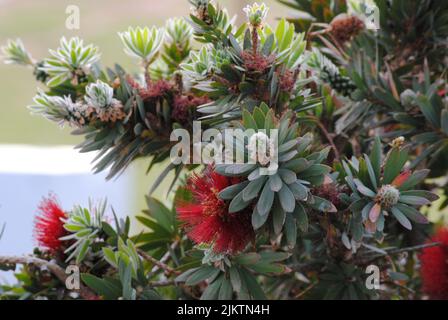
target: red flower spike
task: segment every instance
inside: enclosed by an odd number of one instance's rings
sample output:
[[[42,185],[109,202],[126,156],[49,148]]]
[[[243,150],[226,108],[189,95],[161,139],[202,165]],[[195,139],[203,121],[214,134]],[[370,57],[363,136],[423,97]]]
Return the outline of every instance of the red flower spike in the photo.
[[[51,195],[47,198],[43,198],[38,208],[38,214],[35,219],[34,232],[34,237],[39,246],[53,254],[62,251],[62,243],[60,238],[67,234],[66,230],[63,228],[64,223],[61,219],[66,218],[66,214],[59,205],[55,196]]]
[[[228,208],[228,203],[218,197],[219,192],[225,188],[240,181],[220,175],[214,171],[212,167],[208,167],[202,175],[193,175],[188,182],[188,189],[193,193],[194,203],[186,203],[180,204],[177,208],[178,216],[179,220],[183,222],[188,235],[191,240],[198,244],[205,243],[213,246],[213,251],[221,253],[235,253],[243,250],[254,237],[253,227],[252,229],[250,211],[245,211],[234,213],[229,213]]]
[[[432,299],[439,299],[448,300],[448,228],[444,228],[439,230],[430,240],[430,242],[439,242],[440,246],[425,248],[420,255],[422,283],[422,290]]]
[[[411,171],[410,170],[406,170],[401,173],[392,181],[391,185],[392,185],[399,188],[402,184],[408,180],[411,175]]]

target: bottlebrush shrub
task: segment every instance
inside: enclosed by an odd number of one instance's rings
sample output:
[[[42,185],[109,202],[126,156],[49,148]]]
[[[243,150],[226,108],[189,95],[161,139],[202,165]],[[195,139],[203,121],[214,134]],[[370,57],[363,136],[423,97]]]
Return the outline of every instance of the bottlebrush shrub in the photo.
[[[431,226],[426,216],[427,209],[437,197],[433,192],[437,185],[427,180],[426,153],[421,147],[437,142],[446,130],[445,104],[427,66],[424,73],[402,77],[394,67],[392,77],[382,51],[372,50],[372,36],[355,16],[338,15],[348,10],[345,4],[333,9],[322,2],[295,0],[297,8],[306,10],[326,24],[312,25],[296,33],[293,23],[281,18],[275,28],[266,24],[267,6],[255,3],[245,8],[246,22],[238,26],[226,10],[208,0],[191,0],[192,12],[187,20],[177,18],[168,20],[164,28],[132,27],[118,34],[126,53],[139,63],[141,71],[133,76],[117,64],[113,69],[100,67],[100,49],[77,38],[62,39],[59,48],[50,52],[51,57],[38,61],[33,59],[19,40],[10,42],[2,49],[7,62],[31,67],[37,80],[47,84],[47,89],[38,91],[30,110],[62,125],[68,125],[85,140],[78,146],[80,152],[97,152],[95,171],[109,169],[109,178],[121,173],[134,160],[141,157],[150,159],[149,172],[157,162],[166,166],[153,186],[160,185],[167,173],[173,170],[176,178],[171,184],[168,206],[148,194],[146,210],[135,218],[141,224],[140,233],[130,234],[131,218],[119,219],[105,201],[64,211],[50,203],[41,208],[35,235],[40,248],[31,257],[0,256],[0,266],[12,269],[19,263],[25,266],[16,272],[19,283],[14,286],[1,285],[0,293],[3,298],[96,299],[357,299],[422,298],[418,275],[417,250],[437,246],[437,239],[426,244],[424,238]],[[230,129],[248,132],[244,139],[230,138],[237,154],[222,152],[227,162],[202,165],[174,164],[168,161],[174,142],[170,140],[171,131],[181,128],[192,134],[195,120],[202,121],[202,129]],[[65,268],[78,267],[81,274],[80,290],[69,290],[65,285]],[[371,270],[378,270],[380,288],[369,282]],[[382,39],[402,39],[393,35],[381,35]],[[309,25],[304,21],[297,21],[296,26]],[[372,61],[372,52],[382,59]],[[267,153],[257,152],[262,145]],[[270,151],[278,144],[278,153]]]

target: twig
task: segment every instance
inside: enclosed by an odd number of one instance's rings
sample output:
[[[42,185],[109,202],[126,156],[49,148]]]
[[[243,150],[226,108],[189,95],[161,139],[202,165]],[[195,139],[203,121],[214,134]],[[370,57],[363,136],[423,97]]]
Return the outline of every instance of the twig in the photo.
[[[159,287],[168,286],[177,285],[176,281],[174,279],[172,280],[168,280],[154,281],[148,282],[149,286],[154,287]]]
[[[137,249],[138,253],[142,256],[142,258],[154,264],[159,267],[159,268],[164,270],[167,275],[174,274],[178,274],[180,273],[169,266],[162,262],[149,255],[149,254],[144,251],[140,249]]]
[[[166,263],[169,259],[171,257],[170,252],[171,251],[173,251],[178,246],[179,242],[179,240],[177,240],[173,242],[170,247],[170,251],[169,249],[160,260],[160,262],[166,264]],[[156,265],[152,268],[151,273],[155,273],[156,272],[160,269],[158,265]]]
[[[31,256],[0,256],[0,265],[14,265],[18,264],[29,265],[33,265],[40,268],[45,267],[61,281],[65,285],[67,277],[68,277],[63,268],[56,264],[52,262],[42,259]],[[78,292],[83,299],[91,299],[97,296],[93,292],[81,283],[80,284],[80,290],[72,290]]]
[[[340,161],[340,154],[337,148],[331,135],[317,117],[313,119],[317,125],[320,129],[330,144],[334,152],[336,160]]]
[[[414,294],[416,293],[415,290],[412,289],[400,284],[395,281],[387,281],[383,283],[388,284],[394,285],[409,292],[409,293]]]
[[[316,286],[318,282],[314,282],[296,295],[294,297],[295,299],[299,299],[300,298],[313,288]]]
[[[434,243],[430,243],[418,245],[410,247],[403,248],[397,249],[393,249],[389,251],[387,251],[388,255],[401,253],[404,252],[420,250],[431,247],[438,246],[442,243],[438,242],[432,242]]]
[[[144,71],[144,75],[146,86],[146,88],[149,88],[151,81],[150,73],[149,71],[149,67],[151,63],[151,61],[146,61],[145,59],[142,63]]]
[[[374,256],[370,258],[367,262],[371,262],[377,259],[395,254],[397,254],[405,252],[421,250],[426,248],[438,246],[441,244],[438,242],[432,242],[434,243],[430,243],[418,245],[410,247],[403,248],[393,249],[386,251],[386,254],[379,254]]]

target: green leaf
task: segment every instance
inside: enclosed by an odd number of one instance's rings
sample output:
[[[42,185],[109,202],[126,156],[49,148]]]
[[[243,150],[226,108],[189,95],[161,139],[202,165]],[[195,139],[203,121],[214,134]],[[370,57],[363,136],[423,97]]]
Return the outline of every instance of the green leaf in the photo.
[[[247,186],[243,191],[243,200],[248,201],[253,199],[257,197],[266,180],[266,176],[260,176],[260,177],[250,182]]]
[[[382,180],[383,185],[386,184],[390,184],[400,172],[408,158],[408,154],[406,149],[393,148],[390,152],[388,158],[387,156],[386,162],[384,167],[383,182]]]
[[[306,212],[305,209],[301,203],[297,203],[294,211],[293,214],[297,221],[299,229],[303,232],[307,232],[308,230],[309,223],[308,221],[308,217]]]
[[[395,205],[397,208],[399,210],[408,218],[416,223],[425,224],[429,223],[428,219],[423,215],[416,209],[413,207],[403,204],[399,203]]]
[[[396,207],[392,207],[391,209],[392,213],[398,221],[402,226],[409,230],[412,230],[412,226],[411,223],[405,215]]]
[[[82,262],[86,255],[89,251],[91,242],[88,240],[83,240],[79,246],[77,250],[77,252],[76,263],[79,264]]]
[[[204,291],[200,299],[203,300],[216,300],[218,297],[221,286],[224,279],[224,275],[220,275],[216,280],[209,284],[205,290]]]
[[[249,293],[252,297],[253,299],[258,300],[265,300],[266,298],[265,294],[253,275],[248,271],[243,268],[239,270],[242,281],[245,285]]]
[[[285,223],[286,214],[284,210],[281,206],[277,205],[274,205],[273,210],[273,225],[275,234],[279,234],[281,231],[283,227],[284,221]]]
[[[307,199],[308,195],[308,189],[299,182],[297,182],[295,183],[289,184],[288,186],[294,195],[295,199],[300,201],[304,201]]]
[[[132,268],[131,264],[127,264],[122,261],[121,259],[119,267],[120,280],[122,284],[122,297],[126,300],[135,300],[135,291],[132,287]]]
[[[246,186],[250,183],[246,181],[241,183],[240,183],[229,186],[219,192],[219,197],[224,200],[228,200],[232,199],[246,187]]]
[[[231,282],[230,281],[230,280],[223,278],[221,286],[219,292],[218,299],[221,300],[231,300],[233,295],[233,291]]]
[[[178,282],[185,282],[188,278],[189,277],[195,272],[200,269],[199,267],[197,268],[193,268],[186,271],[181,274],[175,278],[175,281]]]
[[[323,198],[315,196],[313,196],[314,202],[315,203],[310,203],[310,206],[314,209],[323,212],[337,212],[337,208],[333,205],[333,203]]]
[[[432,202],[433,201],[435,201],[439,199],[439,196],[436,194],[432,192],[425,190],[410,190],[408,191],[404,191],[400,192],[400,195],[405,196],[416,196],[425,198]]]
[[[234,261],[238,264],[243,265],[252,265],[256,263],[260,260],[261,256],[258,253],[252,252],[248,253],[246,253],[238,255],[239,256],[234,257]]]
[[[281,206],[282,207],[284,211],[289,212],[293,212],[293,211],[295,207],[295,203],[296,201],[294,195],[287,185],[283,184],[283,185],[278,194]]]
[[[425,179],[428,174],[429,174],[429,170],[427,169],[422,169],[424,170],[419,170],[414,172],[408,179],[399,186],[399,190],[407,190],[418,184]]]
[[[269,181],[270,187],[273,192],[277,192],[281,190],[283,185],[283,184],[282,180],[278,174],[274,174],[269,176]]]
[[[259,214],[257,208],[258,207],[255,207],[251,217],[251,221],[252,225],[255,230],[259,229],[260,227],[264,225],[267,220],[269,216],[268,214],[262,215]]]
[[[364,195],[372,198],[376,196],[376,193],[371,190],[364,185],[359,179],[355,179],[353,180],[356,185],[357,189],[360,193]]]
[[[288,185],[290,185],[296,182],[297,181],[297,177],[295,172],[291,170],[285,169],[284,170],[283,168],[278,170],[278,173],[283,181]]]
[[[114,251],[111,248],[107,247],[102,248],[102,249],[104,256],[105,260],[111,265],[115,267],[117,267],[117,262],[116,260]]]
[[[293,217],[291,213],[287,213],[286,215],[285,224],[285,234],[287,243],[290,248],[292,248],[296,245],[297,235],[297,230],[296,221]]]
[[[431,203],[432,202],[427,199],[422,197],[405,195],[400,195],[399,200],[399,202],[404,203],[410,205],[421,206],[426,205]]]
[[[206,280],[207,279],[215,277],[220,271],[220,270],[210,266],[206,266],[199,269],[189,276],[186,280],[185,284],[189,286],[193,286],[198,284]]]
[[[446,109],[444,109],[441,114],[441,127],[446,136],[447,134],[448,136],[448,110]]]
[[[409,278],[406,274],[398,272],[394,272],[390,271],[389,274],[390,278],[395,281],[408,281],[409,279]]]
[[[275,264],[265,263],[259,263],[251,267],[252,270],[258,273],[265,274],[280,274],[284,273],[287,269],[284,265],[273,263]]]
[[[371,184],[374,190],[376,190],[378,187],[378,182],[379,182],[375,172],[375,170],[368,156],[366,155],[364,155],[365,163],[367,167],[368,172],[370,179]]]
[[[262,129],[264,128],[265,120],[265,116],[259,107],[255,107],[254,109],[253,116],[256,123],[258,129]]]
[[[107,279],[102,279],[90,274],[82,273],[81,278],[84,284],[85,284],[96,293],[101,296],[102,296],[107,300],[117,300],[121,295],[121,287],[118,287]]]
[[[419,95],[415,100],[418,106],[425,117],[435,128],[440,128],[440,117],[437,113],[436,111],[427,97],[423,95]]]
[[[247,207],[250,203],[250,201],[245,201],[243,198],[243,191],[241,191],[233,198],[229,205],[229,213],[233,213],[238,212],[242,210]]]
[[[173,232],[173,225],[175,217],[173,213],[169,210],[158,200],[152,197],[146,197],[148,208],[150,214],[163,228],[169,232]]]
[[[243,124],[246,129],[252,129],[256,130],[258,129],[257,124],[254,119],[250,112],[246,109],[244,109],[243,112]]]
[[[272,207],[273,202],[274,198],[274,193],[272,192],[268,183],[267,182],[264,186],[263,190],[259,199],[257,203],[257,210],[260,216],[264,216],[268,214]]]

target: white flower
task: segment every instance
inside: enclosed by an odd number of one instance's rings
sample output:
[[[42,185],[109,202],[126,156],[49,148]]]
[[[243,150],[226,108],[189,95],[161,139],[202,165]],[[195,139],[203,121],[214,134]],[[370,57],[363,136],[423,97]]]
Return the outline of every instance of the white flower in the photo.
[[[206,79],[211,72],[214,66],[213,60],[212,59],[213,57],[211,53],[212,49],[204,45],[199,51],[190,51],[189,61],[180,65],[183,72],[185,76],[192,80],[196,81],[200,81]]]
[[[183,46],[187,44],[190,40],[193,33],[192,27],[182,18],[172,18],[167,21],[165,26],[166,34],[169,40],[174,43],[179,44]]]
[[[50,120],[63,124],[66,121],[72,121],[73,115],[82,112],[84,107],[80,103],[72,101],[70,96],[59,97],[61,96],[50,96],[45,93],[39,89],[37,95],[33,98],[34,104],[29,107],[33,114],[39,114]]]
[[[92,44],[85,46],[80,38],[75,37],[68,40],[63,36],[60,42],[60,47],[56,50],[49,50],[52,57],[45,60],[44,65],[41,69],[50,75],[50,79],[47,84],[49,86],[56,86],[74,77],[78,71],[87,72],[90,67],[99,60],[100,56],[98,48],[93,46]]]
[[[89,84],[86,89],[85,101],[90,105],[96,108],[103,108],[107,107],[111,105],[113,101],[113,88],[106,83],[102,82],[101,80],[97,80],[97,82]]]
[[[147,63],[151,62],[156,55],[160,49],[162,45],[164,37],[164,31],[153,26],[150,30],[148,27],[143,28],[139,27],[133,28],[129,27],[128,31],[119,33],[119,35],[125,47],[125,51],[129,56],[143,59]]]
[[[8,40],[7,45],[2,47],[3,59],[5,64],[33,65],[33,60],[30,54],[28,53],[20,39],[16,39],[15,41],[11,40]]]
[[[255,26],[259,26],[265,19],[269,10],[269,8],[263,3],[259,4],[255,2],[251,5],[247,5],[243,10],[246,14],[249,21],[251,25]]]

